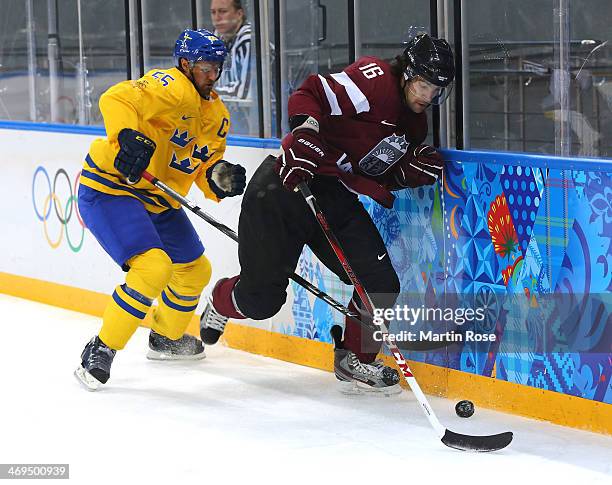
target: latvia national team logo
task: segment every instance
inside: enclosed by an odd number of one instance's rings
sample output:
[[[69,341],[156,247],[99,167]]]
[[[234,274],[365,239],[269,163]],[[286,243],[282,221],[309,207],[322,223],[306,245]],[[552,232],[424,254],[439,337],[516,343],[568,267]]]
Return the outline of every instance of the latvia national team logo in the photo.
[[[400,159],[407,151],[409,144],[405,139],[405,135],[400,136],[392,135],[382,139],[365,157],[360,160],[359,165],[361,171],[370,176],[378,176],[384,173]]]

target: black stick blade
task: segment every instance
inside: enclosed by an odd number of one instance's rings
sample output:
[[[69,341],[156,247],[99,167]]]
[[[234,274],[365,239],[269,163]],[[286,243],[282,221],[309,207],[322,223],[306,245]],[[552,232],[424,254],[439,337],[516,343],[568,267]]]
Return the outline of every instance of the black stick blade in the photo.
[[[481,452],[487,452],[499,450],[505,448],[511,443],[513,436],[513,432],[506,432],[494,435],[482,436],[463,435],[446,429],[445,433],[441,440],[446,446],[459,450]]]

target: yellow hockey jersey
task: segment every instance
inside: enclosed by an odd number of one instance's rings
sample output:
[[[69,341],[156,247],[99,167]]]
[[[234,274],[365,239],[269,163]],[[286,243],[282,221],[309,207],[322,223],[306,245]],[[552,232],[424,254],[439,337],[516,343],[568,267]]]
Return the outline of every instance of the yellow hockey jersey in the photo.
[[[172,207],[177,209],[181,205],[143,179],[134,185],[128,185],[114,167],[114,160],[119,150],[118,134],[124,127],[139,131],[155,141],[157,147],[146,170],[181,194],[186,195],[195,181],[207,198],[219,201],[210,188],[206,173],[207,169],[222,158],[226,147],[226,137],[230,126],[229,113],[218,95],[213,90],[209,100],[203,99],[186,76],[177,68],[151,70],[138,80],[121,82],[111,87],[101,96],[99,104],[106,128],[107,137],[94,140],[86,157],[81,176],[81,183],[100,192],[121,196],[135,197],[142,201],[148,211],[158,213]]]

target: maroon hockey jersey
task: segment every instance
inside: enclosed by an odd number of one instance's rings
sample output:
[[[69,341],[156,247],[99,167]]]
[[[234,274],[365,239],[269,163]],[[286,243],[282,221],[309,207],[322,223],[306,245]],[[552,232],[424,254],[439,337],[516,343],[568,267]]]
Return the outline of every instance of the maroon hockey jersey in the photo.
[[[340,72],[324,76],[310,75],[298,90],[290,96],[288,108],[289,116],[304,114],[312,116],[319,122],[319,135],[329,154],[318,170],[320,174],[337,176],[348,189],[371,197],[386,207],[392,207],[394,197],[385,186],[386,175],[394,164],[406,154],[409,144],[422,144],[427,134],[427,118],[425,112],[417,115],[402,102],[399,78],[392,74],[390,64],[375,57],[363,57]]]

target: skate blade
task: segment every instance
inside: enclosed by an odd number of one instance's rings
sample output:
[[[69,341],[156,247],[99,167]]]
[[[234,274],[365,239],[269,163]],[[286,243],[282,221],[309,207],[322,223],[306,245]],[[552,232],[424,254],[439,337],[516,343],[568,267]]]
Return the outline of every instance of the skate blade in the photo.
[[[147,359],[157,361],[189,361],[200,360],[205,359],[206,355],[204,351],[198,354],[190,355],[182,355],[156,351],[151,349],[150,348],[146,356]]]
[[[342,394],[350,396],[366,395],[384,397],[389,397],[397,395],[401,393],[401,388],[398,383],[397,385],[381,388],[375,388],[363,383],[355,381],[339,381],[339,389]]]
[[[89,391],[95,391],[103,384],[99,381],[86,370],[81,366],[75,370],[74,374],[78,381]]]

